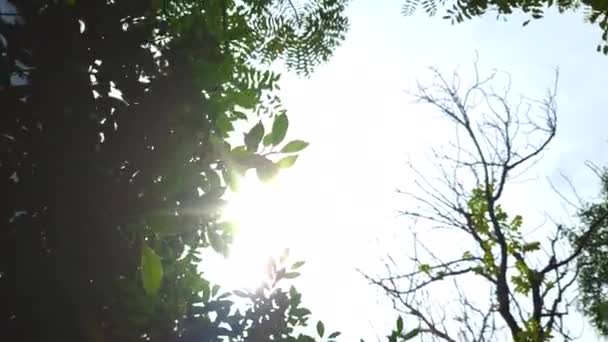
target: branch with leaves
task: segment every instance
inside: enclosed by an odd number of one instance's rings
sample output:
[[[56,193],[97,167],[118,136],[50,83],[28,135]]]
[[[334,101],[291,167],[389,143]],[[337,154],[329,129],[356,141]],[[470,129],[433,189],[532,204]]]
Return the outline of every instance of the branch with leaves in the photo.
[[[416,237],[413,261],[416,269],[408,273],[400,273],[398,265],[387,265],[388,276],[367,277],[372,283],[383,289],[406,314],[419,320],[421,332],[446,341],[462,340],[491,341],[497,329],[505,326],[515,341],[547,341],[556,334],[569,337],[562,321],[572,303],[570,289],[578,275],[576,260],[588,247],[592,236],[606,220],[606,214],[596,217],[577,238],[577,242],[570,252],[564,253],[555,248],[557,243],[567,241],[559,224],[553,239],[538,241],[526,239],[524,220],[520,215],[508,215],[502,204],[505,190],[513,179],[536,163],[555,137],[557,126],[556,92],[558,75],[544,98],[538,100],[520,96],[514,102],[511,93],[511,80],[508,74],[494,71],[485,76],[481,76],[476,59],[471,85],[464,87],[457,71],[449,77],[432,67],[433,81],[428,85],[418,84],[418,90],[413,96],[420,103],[430,106],[453,124],[456,134],[452,142],[440,152],[432,150],[439,177],[433,178],[410,165],[417,178],[414,183],[418,191],[400,191],[417,202],[419,207],[402,211],[402,215],[436,228],[447,229],[460,234],[463,248],[461,256],[446,261],[437,256]],[[416,297],[433,290],[447,280],[452,280],[456,289],[466,288],[460,283],[464,280],[486,285],[492,293],[484,299],[488,310],[481,310],[471,302],[472,294],[459,291],[459,306],[464,311],[448,324],[443,320],[433,320],[433,313],[424,313]],[[418,253],[419,246],[425,249],[424,261]],[[541,250],[546,252],[546,258],[541,257]],[[435,322],[451,327],[446,329]],[[503,75],[505,82],[499,82]]]

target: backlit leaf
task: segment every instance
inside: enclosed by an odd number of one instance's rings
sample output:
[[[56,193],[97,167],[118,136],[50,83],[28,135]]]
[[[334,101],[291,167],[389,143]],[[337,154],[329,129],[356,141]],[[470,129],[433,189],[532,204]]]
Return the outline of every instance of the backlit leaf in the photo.
[[[283,158],[279,160],[276,164],[279,168],[284,169],[288,168],[294,165],[298,157],[297,155],[291,155],[293,156],[288,156]]]
[[[285,137],[289,124],[288,119],[286,114],[282,114],[275,117],[273,124],[270,141],[272,145],[276,145],[280,144]]]
[[[245,136],[244,138],[245,144],[248,150],[253,152],[256,151],[258,146],[262,139],[264,135],[264,127],[260,121],[259,123],[254,126]]]
[[[163,276],[163,269],[160,257],[157,253],[145,243],[142,243],[141,258],[141,275],[143,288],[148,295],[156,294],[159,289],[160,288]]]
[[[287,144],[282,148],[280,152],[283,153],[293,153],[298,152],[306,148],[309,144],[310,143],[300,140],[293,140]]]

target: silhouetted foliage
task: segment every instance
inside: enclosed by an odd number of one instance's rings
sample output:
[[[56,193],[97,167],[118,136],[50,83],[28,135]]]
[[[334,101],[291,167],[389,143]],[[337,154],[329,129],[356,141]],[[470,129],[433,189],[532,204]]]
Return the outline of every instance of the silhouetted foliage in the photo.
[[[601,41],[597,46],[597,51],[608,55],[608,6],[604,0],[556,0],[478,0],[466,1],[458,0],[447,2],[443,0],[405,0],[401,13],[408,16],[413,14],[418,8],[422,8],[428,15],[433,16],[440,10],[446,9],[442,18],[449,20],[453,23],[460,23],[468,19],[481,16],[487,13],[496,13],[498,18],[502,18],[519,11],[524,13],[530,17],[522,23],[524,27],[532,20],[541,19],[547,9],[555,8],[561,13],[569,11],[583,10],[587,22],[598,25],[602,32]]]
[[[268,284],[257,293],[245,295],[246,311],[235,311],[233,297],[201,276],[201,249],[210,248],[225,255],[234,233],[233,225],[220,219],[224,193],[228,187],[236,188],[238,177],[249,169],[256,169],[261,178],[271,178],[279,168],[290,166],[306,142],[283,143],[289,122],[276,92],[280,75],[267,68],[270,62],[284,59],[286,66],[305,74],[327,59],[342,39],[348,23],[342,14],[344,1],[312,1],[289,12],[285,1],[178,0],[165,2],[144,0],[112,1],[100,0],[14,1],[14,13],[2,14],[1,29],[0,148],[1,195],[0,265],[1,341],[219,341],[223,336],[235,341],[310,341],[312,337],[295,333],[308,322],[310,311],[300,307],[300,293],[277,286],[291,266],[274,262]],[[248,120],[260,121],[245,136],[243,146],[231,146],[226,139],[235,136],[234,122]],[[264,124],[270,120],[273,126],[265,135]]]

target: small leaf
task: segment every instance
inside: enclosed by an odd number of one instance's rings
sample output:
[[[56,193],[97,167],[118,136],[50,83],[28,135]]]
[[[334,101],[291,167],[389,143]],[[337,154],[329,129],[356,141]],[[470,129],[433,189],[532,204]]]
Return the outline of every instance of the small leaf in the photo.
[[[534,242],[530,243],[524,244],[522,248],[523,252],[528,252],[535,251],[540,249],[540,242]]]
[[[145,243],[142,243],[141,260],[141,270],[142,284],[146,294],[151,295],[156,294],[159,289],[160,288],[163,276],[163,269],[160,257],[157,253]]]
[[[284,278],[287,279],[293,279],[299,276],[301,274],[297,272],[287,272],[289,273],[285,273]]]
[[[247,134],[245,134],[244,140],[248,150],[253,152],[256,151],[258,146],[262,139],[264,135],[264,127],[260,121],[259,123],[254,126]]]
[[[420,329],[418,328],[416,328],[406,334],[402,336],[403,340],[409,340],[415,337],[420,333]]]
[[[247,119],[247,115],[243,112],[242,111],[234,110],[233,112],[233,116],[236,118],[240,119],[245,120]]]
[[[271,135],[272,136],[270,140],[271,144],[276,146],[276,145],[280,144],[285,137],[288,127],[289,122],[286,114],[281,114],[276,117],[273,124]]]
[[[293,315],[297,317],[304,317],[311,314],[311,312],[309,309],[303,308],[297,308],[292,310]]]
[[[272,145],[272,140],[273,138],[272,133],[273,132],[269,133],[265,136],[264,137],[262,142],[265,147]]]
[[[293,140],[287,144],[282,148],[280,152],[283,153],[293,153],[298,152],[306,148],[309,144],[310,143],[300,140]]]
[[[341,332],[337,331],[333,333],[328,336],[328,338],[335,338],[341,335]]]
[[[290,251],[289,248],[285,248],[281,254],[279,260],[279,262],[283,263],[289,256]]]
[[[305,261],[297,261],[299,262],[295,262],[292,266],[293,271],[294,270],[299,268],[303,266],[305,263]]]
[[[216,284],[217,285],[213,285],[211,291],[211,296],[214,297],[216,296],[220,289],[220,286]]]
[[[317,332],[320,337],[323,337],[325,329],[324,325],[322,321],[318,321],[316,328]]]
[[[399,316],[397,320],[397,333],[400,334],[403,330],[403,320],[401,316]]]
[[[298,155],[293,155],[282,158],[276,164],[278,168],[283,169],[289,168],[294,165],[297,159],[298,159]]]
[[[522,26],[524,26],[524,27],[528,25],[529,24],[531,20],[527,20],[523,22]]]

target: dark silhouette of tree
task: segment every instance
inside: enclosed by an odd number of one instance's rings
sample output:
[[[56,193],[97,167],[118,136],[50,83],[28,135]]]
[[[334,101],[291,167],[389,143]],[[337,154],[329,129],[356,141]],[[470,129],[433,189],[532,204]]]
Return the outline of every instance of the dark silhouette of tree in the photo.
[[[564,323],[572,303],[572,287],[582,270],[576,259],[590,248],[590,237],[606,222],[606,216],[598,215],[589,220],[571,250],[562,250],[571,229],[559,224],[545,241],[529,240],[523,218],[519,215],[508,215],[501,203],[505,190],[514,178],[539,158],[555,136],[557,120],[555,97],[556,89],[552,87],[544,100],[531,100],[523,97],[513,102],[508,74],[505,82],[499,82],[501,73],[493,72],[486,76],[480,74],[476,63],[472,85],[466,86],[456,71],[451,78],[432,68],[434,78],[429,86],[419,85],[415,98],[422,103],[429,105],[454,125],[456,134],[450,145],[439,151],[433,149],[433,160],[439,172],[437,180],[412,166],[419,191],[403,191],[418,203],[419,207],[402,211],[403,215],[438,229],[447,229],[459,234],[456,256],[450,259],[414,236],[415,244],[412,259],[416,268],[407,273],[397,264],[388,264],[388,275],[368,278],[392,298],[397,309],[418,322],[419,327],[412,331],[412,335],[423,334],[445,341],[495,341],[499,330],[506,328],[514,341],[547,341],[556,336],[570,338]],[[462,312],[452,314],[444,308],[433,307],[433,294],[440,289],[454,293],[452,297]]]
[[[275,91],[280,76],[266,68],[269,63],[281,60],[293,70],[307,75],[315,65],[327,60],[347,30],[343,1],[312,1],[287,13],[285,1],[171,1],[164,4],[152,1],[58,0],[13,1],[15,13],[3,13],[0,31],[2,87],[0,91],[1,124],[0,151],[1,196],[0,263],[1,340],[10,341],[218,341],[230,336],[233,341],[310,340],[311,336],[295,334],[295,329],[306,325],[311,313],[300,306],[300,294],[294,289],[287,291],[276,284],[292,267],[284,261],[274,263],[266,287],[241,299],[250,304],[244,312],[234,312],[232,296],[206,280],[199,270],[201,248],[211,248],[225,254],[233,236],[233,225],[220,219],[224,193],[246,169],[256,169],[261,178],[272,177],[280,167],[290,166],[307,143],[296,141],[282,147],[289,121]],[[233,122],[255,118],[259,121],[245,136],[243,146],[231,146],[225,139],[234,134]],[[271,120],[273,128],[265,132],[263,123]]]

